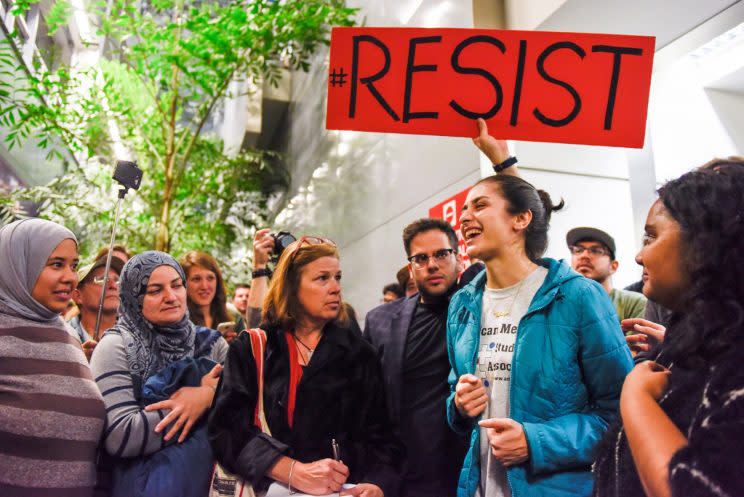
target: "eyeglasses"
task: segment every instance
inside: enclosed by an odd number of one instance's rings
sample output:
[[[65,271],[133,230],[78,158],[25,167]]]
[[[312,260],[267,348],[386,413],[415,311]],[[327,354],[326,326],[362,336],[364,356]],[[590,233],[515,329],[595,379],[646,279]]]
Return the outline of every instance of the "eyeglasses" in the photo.
[[[94,277],[92,281],[95,285],[103,286],[105,281],[104,276],[99,276],[101,277]],[[109,282],[112,282],[115,286],[119,286],[119,279],[109,278]]]
[[[604,247],[600,246],[596,246],[588,247],[572,245],[569,249],[572,255],[581,255],[587,250],[591,256],[597,256],[610,255],[609,250]]]
[[[447,249],[443,249],[436,251],[431,255],[425,254],[418,254],[408,257],[408,261],[417,269],[421,269],[427,266],[430,258],[433,258],[437,263],[441,263],[445,262],[450,255],[454,253],[454,249],[449,248]]]
[[[333,240],[326,238],[311,236],[302,236],[297,243],[290,256],[289,265],[291,266],[298,253],[303,245],[316,245],[327,244],[337,248],[337,244]]]

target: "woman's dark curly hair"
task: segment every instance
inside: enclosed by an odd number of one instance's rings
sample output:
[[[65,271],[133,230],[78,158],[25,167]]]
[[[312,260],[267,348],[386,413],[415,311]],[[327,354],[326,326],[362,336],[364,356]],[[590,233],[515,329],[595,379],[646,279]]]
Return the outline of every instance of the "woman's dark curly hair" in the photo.
[[[670,359],[692,368],[703,366],[744,339],[744,227],[744,160],[736,158],[714,160],[665,184],[658,192],[661,203],[681,228],[681,249],[683,269],[689,276],[690,285],[680,306],[681,311],[673,314],[664,348]]]

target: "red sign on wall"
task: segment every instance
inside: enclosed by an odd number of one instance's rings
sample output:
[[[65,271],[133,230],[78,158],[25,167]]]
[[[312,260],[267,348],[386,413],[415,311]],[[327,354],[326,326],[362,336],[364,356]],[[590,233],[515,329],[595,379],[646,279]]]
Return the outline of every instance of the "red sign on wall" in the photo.
[[[465,249],[465,245],[464,240],[460,231],[460,219],[462,210],[468,193],[472,187],[468,188],[433,207],[429,211],[429,217],[439,219],[443,219],[451,224],[457,235],[458,241],[458,251],[461,255],[464,264],[464,268],[470,267],[470,261]]]
[[[478,135],[474,119],[485,118],[492,136],[508,139],[632,147],[639,148],[643,146],[655,42],[655,37],[575,33],[462,29],[386,28],[334,28],[332,32],[328,89],[327,128],[350,130],[471,137]]]

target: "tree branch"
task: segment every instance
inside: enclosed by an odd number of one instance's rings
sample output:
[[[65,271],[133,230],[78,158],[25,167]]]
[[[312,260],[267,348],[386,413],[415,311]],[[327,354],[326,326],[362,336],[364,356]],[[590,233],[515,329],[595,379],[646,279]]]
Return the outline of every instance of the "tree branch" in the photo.
[[[126,65],[138,76],[146,90],[150,96],[157,109],[159,114],[162,116],[164,125],[167,123],[167,117],[165,111],[161,108],[159,100],[148,83],[136,69],[130,65],[130,60],[126,57],[122,57],[124,60]],[[143,38],[133,16],[127,16],[130,22],[130,27],[137,38],[142,40]],[[122,51],[122,55],[124,55],[124,51]]]
[[[237,71],[238,67],[236,66],[223,80],[220,84],[217,90],[213,95],[200,119],[183,155],[181,161],[181,168],[185,167],[195,144],[199,137],[202,129],[205,124],[215,105],[222,97],[229,83],[234,75]],[[176,151],[180,149],[187,136],[191,126],[189,124],[180,138]]]

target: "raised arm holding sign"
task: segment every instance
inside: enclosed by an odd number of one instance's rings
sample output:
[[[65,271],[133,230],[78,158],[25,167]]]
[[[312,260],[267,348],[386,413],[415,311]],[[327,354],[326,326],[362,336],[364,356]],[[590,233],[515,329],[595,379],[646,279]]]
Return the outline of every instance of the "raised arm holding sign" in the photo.
[[[368,131],[473,137],[472,119],[484,118],[494,135],[508,139],[633,147],[640,148],[643,144],[655,39],[651,37],[597,34],[459,29],[389,28],[335,28],[332,32],[327,121],[327,128]]]

